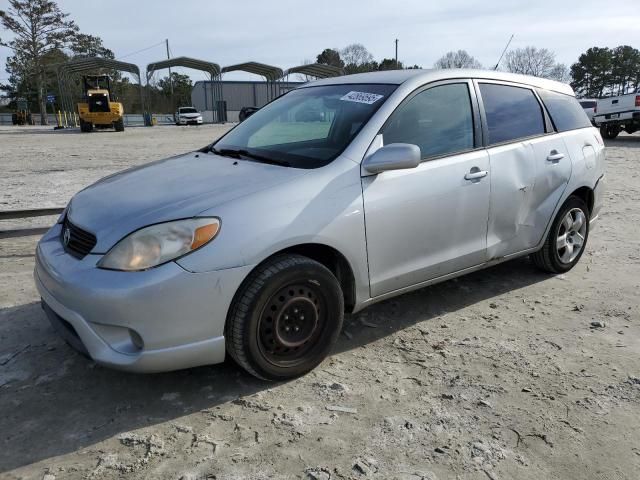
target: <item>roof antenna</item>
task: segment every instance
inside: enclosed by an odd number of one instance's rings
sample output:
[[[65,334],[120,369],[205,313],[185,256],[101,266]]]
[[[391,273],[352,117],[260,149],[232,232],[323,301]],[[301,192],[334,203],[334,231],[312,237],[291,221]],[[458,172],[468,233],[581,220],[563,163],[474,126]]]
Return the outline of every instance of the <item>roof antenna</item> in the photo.
[[[497,70],[502,59],[510,44],[513,39],[515,34],[512,34],[507,44],[502,52],[493,70]]]

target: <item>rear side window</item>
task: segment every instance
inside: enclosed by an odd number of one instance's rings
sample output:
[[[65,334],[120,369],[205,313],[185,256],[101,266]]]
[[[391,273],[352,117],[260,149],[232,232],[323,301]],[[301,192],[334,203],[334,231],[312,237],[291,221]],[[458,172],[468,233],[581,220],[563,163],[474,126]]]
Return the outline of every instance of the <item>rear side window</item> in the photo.
[[[584,109],[589,108],[595,108],[597,103],[596,101],[579,101],[580,104]],[[547,103],[545,100],[545,104]]]
[[[466,83],[456,83],[429,88],[419,93],[398,108],[392,115],[383,129],[383,140],[385,145],[393,143],[406,143],[419,145],[423,159],[433,157],[448,155],[473,149],[474,145],[473,130],[473,116],[469,90]]]
[[[495,84],[480,83],[480,90],[484,106],[489,133],[489,144],[492,145],[517,140],[523,138],[545,134],[544,118],[541,107],[532,90],[526,88]]]
[[[575,97],[547,90],[540,89],[538,92],[549,113],[557,131],[562,132],[591,126],[591,122],[580,104]]]

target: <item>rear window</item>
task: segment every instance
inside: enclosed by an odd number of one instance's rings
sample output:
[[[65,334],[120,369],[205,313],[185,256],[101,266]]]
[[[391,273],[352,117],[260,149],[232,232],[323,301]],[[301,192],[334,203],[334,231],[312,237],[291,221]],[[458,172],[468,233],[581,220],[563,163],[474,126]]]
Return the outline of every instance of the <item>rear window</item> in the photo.
[[[547,90],[540,89],[538,92],[550,115],[556,130],[560,132],[582,128],[590,127],[591,123],[583,108],[575,97]]]
[[[545,134],[544,119],[541,106],[532,90],[526,88],[496,84],[480,83],[480,90],[484,107],[489,133],[489,145],[512,141],[523,138]]]
[[[579,102],[582,107],[586,109],[587,108],[595,108],[597,103],[596,101],[581,101]]]

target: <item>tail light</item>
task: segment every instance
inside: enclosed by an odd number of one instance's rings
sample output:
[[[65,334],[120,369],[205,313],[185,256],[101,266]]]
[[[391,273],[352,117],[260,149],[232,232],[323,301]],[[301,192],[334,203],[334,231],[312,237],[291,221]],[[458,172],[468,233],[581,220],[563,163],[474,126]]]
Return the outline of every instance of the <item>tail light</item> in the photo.
[[[635,98],[635,105],[636,107],[640,107],[640,95],[637,95]]]

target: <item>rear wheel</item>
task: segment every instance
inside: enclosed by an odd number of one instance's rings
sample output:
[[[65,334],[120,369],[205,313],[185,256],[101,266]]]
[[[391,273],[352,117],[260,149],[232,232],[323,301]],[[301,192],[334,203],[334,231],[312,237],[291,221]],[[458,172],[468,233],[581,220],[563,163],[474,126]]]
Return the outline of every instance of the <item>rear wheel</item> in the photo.
[[[124,122],[123,118],[120,118],[120,119],[113,123],[115,131],[120,132],[124,131]]]
[[[602,125],[600,129],[602,137],[606,139],[614,139],[617,137],[621,130],[619,125],[608,125],[604,124],[606,125]]]
[[[589,232],[589,209],[583,200],[576,196],[571,196],[562,207],[555,218],[544,245],[541,250],[531,255],[534,264],[544,271],[555,273],[567,272],[577,264],[585,249]]]
[[[269,260],[257,268],[242,285],[231,308],[225,331],[227,351],[236,362],[255,377],[271,380],[282,380],[303,375],[317,366],[327,355],[340,333],[344,314],[344,304],[343,295],[338,281],[331,271],[318,262],[299,255],[280,255]]]

